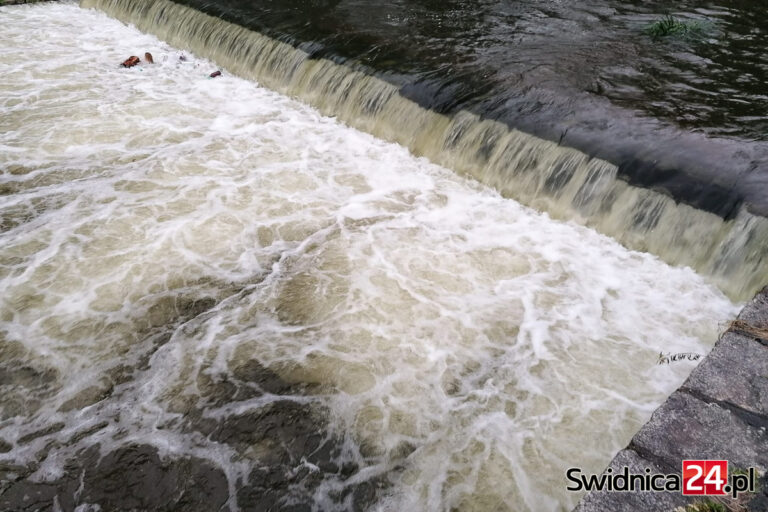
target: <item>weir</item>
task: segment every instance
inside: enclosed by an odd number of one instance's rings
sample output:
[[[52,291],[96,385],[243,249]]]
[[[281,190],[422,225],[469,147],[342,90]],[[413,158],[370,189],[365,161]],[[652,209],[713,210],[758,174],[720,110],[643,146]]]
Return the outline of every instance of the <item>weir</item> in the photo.
[[[734,300],[746,300],[756,292],[768,274],[768,220],[740,206],[734,214],[723,217],[680,202],[662,191],[631,185],[612,163],[514,129],[501,122],[486,119],[465,110],[448,115],[431,111],[402,96],[397,87],[371,74],[367,70],[333,62],[326,58],[315,58],[307,51],[168,0],[81,0],[81,6],[101,9],[114,17],[197,54],[211,59],[231,72],[255,80],[272,89],[307,102],[325,114],[336,117],[355,128],[407,147],[414,153],[495,188],[500,193],[560,219],[568,219],[588,225],[636,250],[651,252],[672,265],[688,265],[708,277]]]

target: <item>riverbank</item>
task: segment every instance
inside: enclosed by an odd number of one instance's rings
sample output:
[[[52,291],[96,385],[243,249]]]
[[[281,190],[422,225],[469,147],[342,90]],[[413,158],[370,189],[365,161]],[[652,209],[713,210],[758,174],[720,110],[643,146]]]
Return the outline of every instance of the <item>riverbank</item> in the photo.
[[[686,381],[653,415],[650,420],[634,437],[627,447],[618,453],[606,470],[618,474],[626,465],[632,474],[643,474],[644,468],[651,468],[654,473],[681,474],[681,460],[729,460],[729,471],[757,467],[760,475],[757,493],[743,496],[737,501],[725,499],[718,502],[736,512],[763,512],[768,509],[768,482],[765,471],[768,466],[768,438],[765,433],[768,423],[768,286],[748,304],[721,337],[711,352]],[[602,492],[587,493],[574,512],[632,512],[640,510],[651,512],[670,512],[677,507],[683,507],[702,500],[696,497],[685,497],[678,492]]]

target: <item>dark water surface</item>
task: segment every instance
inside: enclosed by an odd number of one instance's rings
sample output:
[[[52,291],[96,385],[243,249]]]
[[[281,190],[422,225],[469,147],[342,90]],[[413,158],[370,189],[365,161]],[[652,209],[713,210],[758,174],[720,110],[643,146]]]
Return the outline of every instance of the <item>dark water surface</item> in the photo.
[[[761,1],[704,1],[664,2],[619,2],[614,0],[566,1],[504,1],[402,0],[387,2],[368,0],[258,0],[182,0],[184,4],[296,44],[318,56],[361,65],[400,86],[403,95],[439,112],[465,109],[614,162],[632,183],[662,188],[680,200],[728,218],[743,200],[763,215],[768,208],[762,193],[768,185],[768,95],[766,91],[768,12]],[[703,24],[701,37],[653,39],[644,32],[648,25],[666,15]]]

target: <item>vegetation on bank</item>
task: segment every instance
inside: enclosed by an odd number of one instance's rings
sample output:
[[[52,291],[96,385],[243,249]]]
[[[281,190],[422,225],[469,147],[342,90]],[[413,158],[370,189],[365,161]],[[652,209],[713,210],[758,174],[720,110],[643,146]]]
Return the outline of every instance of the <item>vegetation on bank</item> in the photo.
[[[689,38],[695,38],[702,37],[707,31],[709,24],[706,22],[698,20],[679,20],[670,15],[666,16],[646,27],[645,32],[653,38],[658,39],[666,37]]]

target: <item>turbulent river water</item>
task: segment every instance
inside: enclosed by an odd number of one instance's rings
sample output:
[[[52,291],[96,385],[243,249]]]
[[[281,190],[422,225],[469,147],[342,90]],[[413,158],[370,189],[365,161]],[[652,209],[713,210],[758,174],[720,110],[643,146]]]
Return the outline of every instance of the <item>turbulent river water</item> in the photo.
[[[287,97],[231,75],[209,80],[214,64],[176,49],[98,12],[58,3],[0,8],[0,505],[13,510],[47,502],[63,510],[133,509],[258,510],[303,507],[318,510],[569,510],[580,496],[566,492],[565,468],[575,466],[599,472],[691,369],[693,363],[657,366],[658,352],[706,352],[738,307],[689,267],[673,267],[575,223],[559,222],[394,145],[364,134]],[[148,50],[156,63],[123,70],[117,63]],[[136,470],[158,477],[145,482]]]

